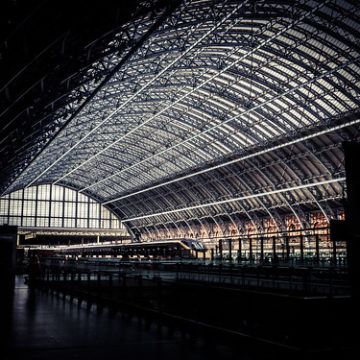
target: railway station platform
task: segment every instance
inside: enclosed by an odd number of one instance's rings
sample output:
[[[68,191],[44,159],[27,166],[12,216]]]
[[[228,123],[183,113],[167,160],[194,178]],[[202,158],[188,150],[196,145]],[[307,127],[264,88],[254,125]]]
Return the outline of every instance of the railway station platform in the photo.
[[[244,287],[241,282],[234,281],[228,282],[229,274],[225,274],[217,280],[217,276],[210,281],[204,281],[209,274],[194,273],[178,272],[176,279],[172,270],[153,271],[128,269],[124,273],[112,268],[92,265],[88,268],[70,263],[64,268],[48,267],[37,283],[24,284],[24,275],[16,276],[12,308],[12,320],[9,329],[5,359],[53,359],[162,359],[227,359],[254,360],[275,357],[279,359],[330,359],[336,355],[351,359],[352,346],[340,342],[339,334],[349,334],[350,330],[345,328],[347,323],[341,316],[348,317],[349,297],[343,294],[313,295],[301,296],[302,291],[290,293],[269,291],[261,292],[252,286]],[[246,285],[250,285],[255,280],[250,278]]]
[[[76,304],[65,297],[60,297],[53,294],[30,288],[23,282],[23,276],[17,276],[14,291],[12,326],[10,332],[10,342],[4,359],[34,359],[41,360],[50,359],[54,360],[75,359],[191,359],[209,359],[211,355],[221,359],[231,359],[234,354],[232,349],[228,346],[214,343],[210,345],[204,340],[187,332],[175,331],[162,323],[156,322],[146,322],[140,317],[133,314],[118,312],[114,313],[104,307],[100,313],[95,305],[90,308]],[[249,356],[244,353],[245,359]]]

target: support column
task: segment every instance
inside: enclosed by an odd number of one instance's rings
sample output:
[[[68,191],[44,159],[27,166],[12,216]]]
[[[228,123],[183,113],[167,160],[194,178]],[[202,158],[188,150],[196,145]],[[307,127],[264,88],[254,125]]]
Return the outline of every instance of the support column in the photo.
[[[337,260],[336,255],[337,254],[336,241],[334,238],[332,241],[332,246],[333,246],[332,250],[333,264],[335,265],[337,264]]]
[[[316,251],[316,261],[319,262],[320,258],[319,243],[319,235],[317,234],[315,235]]]
[[[276,247],[276,238],[274,235],[272,238],[273,255],[273,262],[277,262]]]
[[[290,252],[289,237],[287,236],[285,236],[285,240],[286,252],[286,261],[289,261],[290,259]]]
[[[249,259],[251,263],[253,262],[253,258],[252,243],[252,239],[250,236],[249,241]]]
[[[229,261],[232,262],[232,240],[230,239],[228,239],[229,256]]]
[[[219,247],[220,261],[224,260],[223,259],[223,240],[221,239],[219,239]]]
[[[302,233],[300,236],[300,260],[303,264],[304,258],[304,241]]]

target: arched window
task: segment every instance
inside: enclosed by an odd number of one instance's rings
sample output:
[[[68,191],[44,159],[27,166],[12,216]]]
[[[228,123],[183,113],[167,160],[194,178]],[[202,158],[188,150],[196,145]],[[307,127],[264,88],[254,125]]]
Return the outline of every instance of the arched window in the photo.
[[[16,225],[20,227],[50,227],[73,228],[116,229],[122,229],[124,228],[117,216],[108,209],[89,197],[82,194],[76,191],[62,186],[46,184],[37,186],[30,187],[13,192],[0,198],[0,224]]]

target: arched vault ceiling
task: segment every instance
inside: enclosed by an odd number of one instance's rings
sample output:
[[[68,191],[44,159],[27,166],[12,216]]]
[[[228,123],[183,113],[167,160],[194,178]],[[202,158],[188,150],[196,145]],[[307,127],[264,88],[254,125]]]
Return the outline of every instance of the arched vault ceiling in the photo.
[[[155,29],[91,98],[28,164],[24,164],[2,191],[7,192],[35,184],[50,183],[70,186],[99,199],[116,211],[135,231],[149,226],[176,223],[187,219],[200,222],[222,216],[255,220],[260,216],[278,218],[283,214],[294,214],[305,227],[304,212],[318,210],[328,219],[340,205],[344,190],[344,175],[342,140],[358,140],[360,116],[360,3],[352,1],[203,1],[182,1]],[[112,68],[122,59],[115,53],[110,53],[101,65]],[[154,16],[143,19],[138,31],[144,33],[158,20]]]

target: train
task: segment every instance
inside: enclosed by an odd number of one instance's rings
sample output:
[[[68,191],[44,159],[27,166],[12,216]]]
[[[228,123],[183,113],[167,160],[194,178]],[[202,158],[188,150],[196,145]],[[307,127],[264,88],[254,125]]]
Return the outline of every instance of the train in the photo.
[[[83,258],[111,258],[132,259],[136,258],[157,259],[188,259],[202,257],[206,253],[207,249],[205,245],[199,240],[184,238],[179,239],[161,240],[144,242],[122,243],[118,244],[114,243],[106,244],[92,244],[55,247],[50,247],[43,249],[32,249],[30,252],[39,256],[50,257]]]

